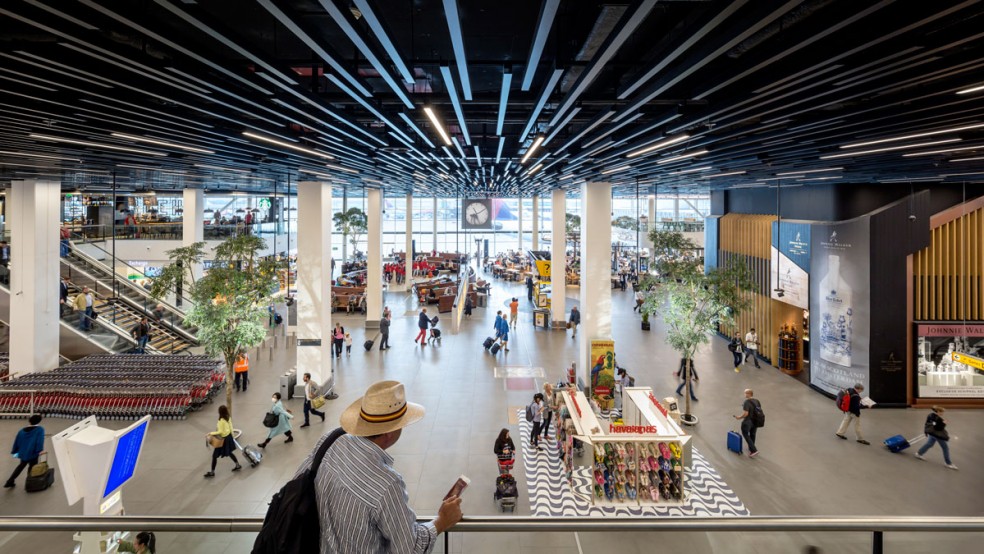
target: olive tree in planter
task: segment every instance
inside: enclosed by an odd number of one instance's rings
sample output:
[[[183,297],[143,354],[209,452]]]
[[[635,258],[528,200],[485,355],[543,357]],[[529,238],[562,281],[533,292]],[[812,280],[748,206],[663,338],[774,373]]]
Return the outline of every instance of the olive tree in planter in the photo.
[[[150,294],[157,299],[163,298],[181,284],[187,292],[192,304],[185,315],[185,323],[197,328],[197,337],[208,355],[222,357],[226,365],[226,403],[231,413],[235,362],[252,347],[261,343],[266,335],[266,323],[272,292],[278,288],[277,270],[282,264],[259,254],[266,247],[264,239],[251,235],[240,235],[229,238],[214,248],[211,257],[213,262],[206,275],[196,278],[191,268],[201,265],[206,256],[204,241],[167,251],[170,262],[153,281]]]
[[[657,262],[658,284],[646,290],[642,311],[644,315],[661,314],[666,327],[666,342],[686,361],[683,369],[686,389],[684,413],[680,415],[683,423],[694,426],[699,420],[692,412],[691,396],[692,378],[691,372],[693,356],[701,345],[708,343],[711,335],[722,325],[733,323],[736,317],[751,306],[749,294],[753,286],[750,272],[744,263],[736,262],[704,272],[699,260],[688,254],[698,250],[698,246],[680,233],[655,230],[650,233],[650,237],[660,255]]]
[[[344,212],[338,212],[334,214],[333,219],[336,226],[343,234],[343,241],[350,238],[353,250],[353,253],[357,252],[357,246],[361,236],[367,232],[367,215],[359,207],[353,207]]]

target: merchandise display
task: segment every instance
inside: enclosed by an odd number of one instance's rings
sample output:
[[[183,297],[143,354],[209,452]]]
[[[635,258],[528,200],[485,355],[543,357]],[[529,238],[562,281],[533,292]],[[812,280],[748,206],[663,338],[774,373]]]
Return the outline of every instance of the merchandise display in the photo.
[[[184,419],[189,411],[198,409],[219,391],[227,375],[221,361],[205,356],[151,356],[121,354],[91,356],[62,366],[52,371],[29,374],[14,378],[0,385],[1,391],[25,391],[21,393],[10,392],[0,395],[0,413],[39,413],[51,417],[77,418],[94,415],[101,419],[136,419],[148,414],[158,419]]]
[[[778,337],[779,351],[778,368],[784,373],[793,375],[799,373],[801,370],[798,359],[800,347],[799,338],[795,326],[784,324],[779,332]]]
[[[984,326],[977,325],[919,324],[917,328],[918,341],[916,354],[918,390],[919,396],[925,398],[977,398],[984,397]]]

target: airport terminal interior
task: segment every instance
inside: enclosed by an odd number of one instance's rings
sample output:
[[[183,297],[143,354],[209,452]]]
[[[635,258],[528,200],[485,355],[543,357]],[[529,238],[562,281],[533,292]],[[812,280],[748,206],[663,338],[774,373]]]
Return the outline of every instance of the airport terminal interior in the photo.
[[[11,444],[0,503],[0,553],[112,553],[152,530],[158,552],[250,552],[272,497],[374,382],[395,381],[427,412],[388,449],[416,516],[431,520],[459,474],[471,480],[460,496],[464,522],[439,538],[433,552],[977,553],[984,530],[984,433],[984,4],[978,0],[671,0],[502,0],[7,0],[0,7],[0,441]],[[114,517],[181,518],[187,529],[82,527]],[[193,527],[233,519],[249,528]],[[545,400],[542,419],[529,410],[538,393]],[[222,407],[231,408],[231,436],[223,430]],[[514,451],[497,448],[508,431]]]

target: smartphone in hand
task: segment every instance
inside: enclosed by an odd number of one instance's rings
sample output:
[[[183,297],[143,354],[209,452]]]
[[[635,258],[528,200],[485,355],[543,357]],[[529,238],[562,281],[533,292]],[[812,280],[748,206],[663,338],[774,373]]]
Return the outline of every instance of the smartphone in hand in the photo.
[[[444,498],[446,500],[454,496],[460,497],[463,491],[467,488],[470,483],[470,479],[462,474],[456,481]]]

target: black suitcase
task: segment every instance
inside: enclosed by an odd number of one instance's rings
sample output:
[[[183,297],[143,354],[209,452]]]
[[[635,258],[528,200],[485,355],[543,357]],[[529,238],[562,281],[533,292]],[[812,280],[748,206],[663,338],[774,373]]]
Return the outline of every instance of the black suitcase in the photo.
[[[487,350],[491,348],[495,341],[492,337],[488,337],[483,343],[483,347]]]
[[[493,344],[489,350],[491,354],[496,355],[499,351],[501,347],[501,345],[497,342]]]
[[[366,351],[370,351],[373,347],[375,341],[379,334],[378,332],[372,339],[369,339],[364,342],[364,348]]]
[[[26,492],[38,492],[43,491],[51,487],[54,482],[54,468],[48,467],[47,471],[43,474],[38,476],[28,476],[26,481],[25,488]]]

